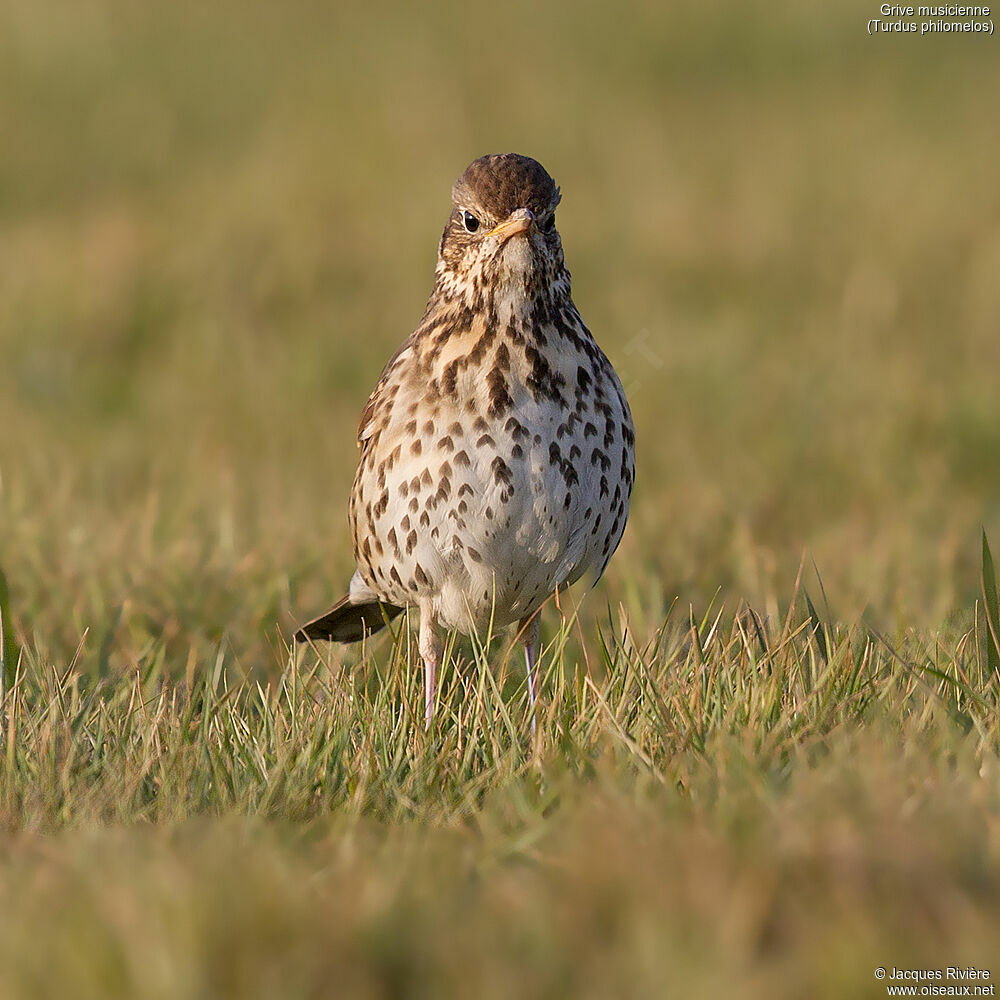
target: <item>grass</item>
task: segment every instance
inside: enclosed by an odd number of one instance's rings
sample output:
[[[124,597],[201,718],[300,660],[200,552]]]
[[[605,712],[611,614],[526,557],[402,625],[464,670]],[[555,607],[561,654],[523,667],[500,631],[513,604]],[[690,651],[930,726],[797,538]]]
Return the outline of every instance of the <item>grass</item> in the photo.
[[[974,631],[929,649],[915,636],[900,650],[865,629],[768,627],[751,616],[720,613],[693,625],[670,621],[641,648],[624,622],[587,667],[566,656],[573,621],[565,624],[542,654],[543,696],[537,741],[528,736],[525,686],[495,649],[456,654],[445,674],[434,730],[422,733],[421,681],[406,629],[348,676],[309,653],[292,657],[273,681],[228,683],[224,650],[212,669],[186,683],[168,679],[154,657],[131,678],[93,680],[72,667],[62,675],[24,656],[5,700],[1,812],[9,850],[0,870],[6,990],[102,996],[323,996],[333,982],[350,995],[652,995],[683,986],[699,996],[730,988],[749,996],[864,995],[877,965],[982,963],[995,947],[1000,894],[996,863],[996,782],[1000,772],[1000,684]]]
[[[867,4],[598,4],[406,5],[179,3],[155,9],[91,0],[72,5],[11,2],[0,11],[0,674],[0,996],[651,996],[881,996],[875,967],[990,966],[1000,924],[997,595],[989,543],[1000,537],[998,136],[990,131],[1000,73],[991,38],[869,39]],[[366,648],[288,650],[291,628],[339,595],[352,570],[345,509],[356,456],[352,430],[372,382],[422,310],[451,180],[474,155],[506,148],[537,155],[564,188],[559,217],[579,308],[623,376],[637,422],[638,480],[627,536],[595,593],[563,595],[544,617],[539,741],[529,740],[521,659],[500,640],[453,649],[432,734],[423,736],[414,638],[404,626]]]

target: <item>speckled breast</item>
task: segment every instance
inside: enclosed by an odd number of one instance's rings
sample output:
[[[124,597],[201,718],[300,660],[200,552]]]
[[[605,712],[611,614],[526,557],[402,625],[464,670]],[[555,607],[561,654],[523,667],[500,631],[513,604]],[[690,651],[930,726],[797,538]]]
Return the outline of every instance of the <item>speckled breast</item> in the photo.
[[[599,576],[619,542],[626,523],[634,473],[633,428],[620,380],[585,328],[570,336],[528,337],[511,328],[501,333],[472,324],[462,335],[436,341],[432,334],[413,338],[389,364],[371,399],[361,433],[362,455],[352,494],[350,514],[357,563],[363,579],[383,601],[429,609],[443,626],[464,631],[503,626],[532,614],[558,586],[571,583],[589,571]]]

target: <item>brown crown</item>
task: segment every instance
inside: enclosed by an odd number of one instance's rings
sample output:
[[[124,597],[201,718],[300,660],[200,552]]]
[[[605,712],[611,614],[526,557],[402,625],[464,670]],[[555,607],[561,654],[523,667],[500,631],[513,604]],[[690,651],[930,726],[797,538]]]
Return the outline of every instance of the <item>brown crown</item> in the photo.
[[[528,208],[537,214],[552,207],[559,202],[560,194],[552,178],[540,163],[529,157],[514,153],[486,155],[472,162],[453,186],[452,196],[456,206],[466,207],[475,206],[497,219],[506,219],[515,209]]]

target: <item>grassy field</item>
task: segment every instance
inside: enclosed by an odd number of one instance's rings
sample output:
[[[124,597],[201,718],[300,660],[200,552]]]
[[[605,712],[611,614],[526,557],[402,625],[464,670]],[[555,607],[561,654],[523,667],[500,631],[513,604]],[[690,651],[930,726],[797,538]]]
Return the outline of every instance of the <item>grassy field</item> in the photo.
[[[1000,551],[1000,135],[994,127],[1000,53],[990,36],[868,37],[875,4],[506,4],[411,8],[398,2],[172,5],[11,0],[0,11],[0,604],[6,638],[0,745],[0,997],[885,996],[875,968],[988,967],[1000,950],[1000,683],[983,600],[982,529]],[[544,618],[539,740],[529,741],[521,660],[502,640],[453,650],[434,732],[422,734],[414,641],[405,625],[370,646],[289,653],[290,629],[340,594],[353,568],[346,517],[357,416],[382,364],[421,316],[452,180],[475,155],[508,149],[536,155],[564,189],[559,218],[579,308],[626,382],[637,426],[637,488],[624,542],[595,592],[567,594]]]

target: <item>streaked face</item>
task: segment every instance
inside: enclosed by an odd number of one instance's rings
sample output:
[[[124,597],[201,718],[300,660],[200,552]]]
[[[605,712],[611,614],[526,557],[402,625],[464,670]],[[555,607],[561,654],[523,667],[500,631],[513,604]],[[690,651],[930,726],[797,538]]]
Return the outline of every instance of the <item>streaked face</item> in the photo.
[[[454,279],[479,282],[519,283],[528,291],[535,281],[549,280],[563,265],[561,241],[555,226],[555,210],[561,196],[551,178],[536,161],[514,154],[489,156],[473,162],[452,189],[453,210],[441,240],[439,265]]]

